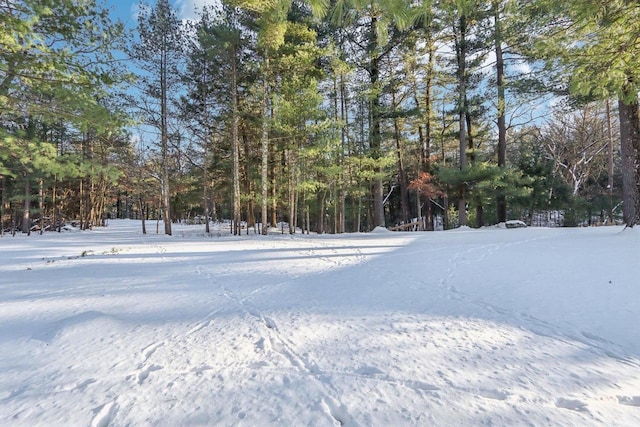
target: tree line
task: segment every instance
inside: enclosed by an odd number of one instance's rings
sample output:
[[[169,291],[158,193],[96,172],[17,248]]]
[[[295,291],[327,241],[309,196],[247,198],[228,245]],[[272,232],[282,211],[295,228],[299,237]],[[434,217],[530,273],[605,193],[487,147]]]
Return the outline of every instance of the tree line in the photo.
[[[168,0],[138,6],[137,27],[131,30],[110,18],[109,11],[93,0],[22,0],[0,2],[0,179],[2,232],[58,229],[73,220],[83,229],[103,224],[108,217],[142,219],[164,219],[164,232],[170,235],[172,222],[201,217],[209,233],[209,219],[231,219],[232,234],[253,227],[266,234],[269,227],[284,223],[294,230],[341,233],[409,223],[418,218],[427,231],[436,227],[481,226],[518,218],[531,223],[538,212],[563,212],[565,225],[621,220],[632,227],[640,218],[640,133],[637,43],[640,33],[640,5],[630,1],[472,0],[421,1],[399,0],[227,0],[199,11],[195,19],[184,21]]]

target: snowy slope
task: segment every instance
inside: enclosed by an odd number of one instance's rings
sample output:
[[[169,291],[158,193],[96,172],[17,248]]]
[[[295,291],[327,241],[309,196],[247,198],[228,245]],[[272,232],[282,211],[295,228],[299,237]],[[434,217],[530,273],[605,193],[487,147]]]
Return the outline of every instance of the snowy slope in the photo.
[[[137,222],[114,221],[106,228],[93,231],[0,239],[0,425],[35,426],[315,425],[387,426],[392,425],[533,425],[537,426],[640,425],[640,230],[623,230],[617,227],[584,229],[491,229],[420,233],[375,232],[337,236],[280,236],[204,237],[200,227],[179,227],[173,237],[140,234]]]

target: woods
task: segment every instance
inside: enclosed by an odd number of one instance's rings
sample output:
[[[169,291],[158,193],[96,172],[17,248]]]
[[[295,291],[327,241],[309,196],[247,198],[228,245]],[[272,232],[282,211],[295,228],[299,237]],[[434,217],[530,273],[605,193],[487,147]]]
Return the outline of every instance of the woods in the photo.
[[[638,51],[640,5],[623,0],[561,3],[539,0],[523,3],[510,0],[448,0],[443,2],[396,0],[276,1],[230,0],[198,10],[196,19],[185,20],[168,0],[139,6],[136,28],[127,28],[96,1],[58,0],[0,1],[0,210],[3,233],[54,230],[71,221],[84,228],[103,225],[108,218],[135,218],[143,220],[164,219],[164,234],[172,234],[171,223],[202,218],[231,221],[230,232],[236,234],[286,224],[288,232],[336,233],[362,231],[420,220],[425,229],[482,226],[519,218],[531,224],[535,215],[561,212],[564,225],[623,222],[632,227],[640,220],[640,120],[638,112]]]

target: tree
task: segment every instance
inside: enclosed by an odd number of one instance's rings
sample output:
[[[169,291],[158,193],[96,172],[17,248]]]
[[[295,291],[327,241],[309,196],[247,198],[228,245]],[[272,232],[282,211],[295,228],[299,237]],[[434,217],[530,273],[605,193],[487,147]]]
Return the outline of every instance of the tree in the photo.
[[[385,58],[405,35],[404,31],[408,29],[413,22],[413,14],[411,8],[411,2],[403,0],[387,1],[365,0],[339,0],[332,4],[330,15],[333,22],[343,25],[361,25],[365,28],[357,29],[351,34],[362,36],[362,40],[355,40],[355,45],[364,46],[364,61],[363,65],[369,78],[369,104],[370,112],[369,135],[369,146],[373,159],[383,158],[382,147],[382,117],[380,77],[381,65]],[[385,220],[383,200],[383,183],[380,174],[381,168],[377,166],[373,187],[373,227],[380,226],[385,226]]]
[[[210,213],[210,163],[212,154],[215,148],[217,103],[216,94],[217,81],[215,57],[214,51],[210,47],[210,27],[214,25],[213,20],[214,9],[206,8],[201,11],[199,20],[188,25],[193,36],[188,40],[188,58],[183,79],[188,92],[182,103],[182,117],[195,141],[195,148],[185,154],[191,163],[202,172],[202,207],[205,220],[205,232],[210,233],[209,221]]]
[[[607,164],[607,151],[609,144],[607,133],[607,123],[592,104],[577,111],[568,113],[558,112],[553,117],[541,131],[539,143],[544,147],[549,159],[553,161],[557,172],[572,189],[573,196],[577,196],[584,188],[585,184],[598,173],[598,169],[605,171]]]
[[[56,191],[59,179],[65,170],[81,171],[84,160],[74,152],[64,157],[52,137],[56,128],[67,128],[76,133],[92,133],[97,136],[106,137],[123,123],[106,100],[110,88],[125,79],[126,74],[117,64],[112,53],[118,48],[123,31],[123,25],[109,20],[109,11],[99,8],[94,1],[77,2],[69,0],[50,0],[45,3],[41,1],[24,0],[0,3],[0,25],[3,29],[0,57],[0,173],[3,177],[3,198],[9,190],[5,177],[13,179],[18,177],[22,179],[24,210],[22,228],[27,233],[30,229],[30,219],[32,183],[38,182],[37,203],[40,219],[40,229],[44,227],[43,218],[45,213],[47,192],[51,185],[54,218],[57,205]],[[91,192],[89,198],[79,204],[79,210],[94,213],[96,219],[102,199],[94,197],[97,193]],[[102,172],[85,164],[86,176]],[[19,180],[11,180],[17,186]]]
[[[640,3],[624,0],[610,0],[562,2],[540,0],[532,3],[530,11],[548,17],[536,45],[538,57],[546,59],[548,64],[563,66],[571,93],[584,97],[603,100],[613,97],[617,98],[620,121],[620,137],[622,160],[624,219],[627,226],[632,227],[640,222],[640,118],[638,108],[638,94],[640,87],[640,57],[635,47],[640,39]]]
[[[179,92],[178,88],[180,83],[179,79],[183,56],[184,36],[182,25],[175,10],[171,6],[168,0],[158,0],[154,8],[142,7],[138,22],[139,42],[135,44],[131,53],[134,60],[144,73],[139,77],[142,85],[141,90],[146,102],[142,109],[143,121],[159,131],[162,166],[161,178],[164,226],[165,234],[171,235],[170,170],[169,145],[170,134],[169,123],[171,119],[170,102]]]
[[[465,176],[467,167],[473,162],[475,155],[474,135],[472,125],[473,116],[471,94],[474,82],[472,78],[483,58],[482,46],[477,45],[481,41],[473,31],[477,29],[478,22],[483,18],[485,11],[479,8],[475,0],[453,0],[444,3],[444,19],[446,24],[451,30],[451,39],[455,56],[454,70],[456,81],[456,109],[458,120],[458,134],[459,168],[461,176]],[[462,178],[457,189],[459,225],[463,226],[467,225],[467,218],[466,181]]]
[[[506,136],[507,132],[506,119],[506,112],[505,83],[504,79],[505,67],[503,51],[504,34],[503,29],[503,19],[501,7],[503,2],[499,0],[492,0],[492,4],[494,24],[494,41],[496,61],[497,112],[498,142],[498,166],[502,168],[506,168]],[[507,221],[507,209],[504,195],[499,195],[497,200],[498,222],[501,223]]]

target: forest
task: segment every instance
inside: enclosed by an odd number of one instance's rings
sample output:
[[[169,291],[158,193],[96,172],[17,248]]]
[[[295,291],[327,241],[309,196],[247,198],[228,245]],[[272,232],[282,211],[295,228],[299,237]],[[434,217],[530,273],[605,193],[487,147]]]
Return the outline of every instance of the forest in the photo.
[[[527,0],[225,0],[200,9],[195,19],[184,19],[169,0],[138,5],[135,29],[113,18],[110,8],[93,0],[0,0],[0,230],[2,234],[53,232],[72,222],[82,229],[105,225],[109,218],[137,218],[146,232],[145,221],[162,220],[163,233],[171,235],[174,222],[200,222],[208,233],[210,221],[229,221],[229,233],[266,233],[270,227],[286,224],[287,232],[344,233],[411,224],[425,230],[486,226],[516,219],[531,225],[581,226],[619,223],[632,227],[640,221],[640,121],[637,102],[640,85],[640,3],[626,0]]]

